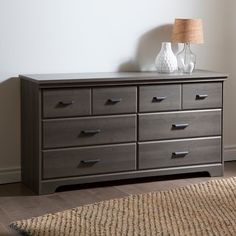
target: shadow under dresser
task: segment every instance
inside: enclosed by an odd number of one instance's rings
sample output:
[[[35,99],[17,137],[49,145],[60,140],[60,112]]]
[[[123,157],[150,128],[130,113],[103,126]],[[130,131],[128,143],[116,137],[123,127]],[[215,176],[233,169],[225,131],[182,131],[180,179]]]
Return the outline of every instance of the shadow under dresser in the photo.
[[[46,194],[54,192],[59,186],[104,181],[143,177],[196,172],[208,172],[212,176],[219,176],[223,174],[223,83],[227,75],[207,71],[197,70],[191,74],[161,74],[154,72],[89,73],[83,74],[54,74],[20,75],[21,83],[21,115],[22,137],[21,146],[22,182],[38,194]]]

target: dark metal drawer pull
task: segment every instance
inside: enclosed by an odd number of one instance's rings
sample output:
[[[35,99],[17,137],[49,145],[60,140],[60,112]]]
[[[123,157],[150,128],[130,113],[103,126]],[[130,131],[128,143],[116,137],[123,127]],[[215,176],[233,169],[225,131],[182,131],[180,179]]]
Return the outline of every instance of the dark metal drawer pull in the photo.
[[[99,160],[101,159],[96,159],[94,160],[81,160],[81,163],[86,165],[90,165],[95,164],[101,161]]]
[[[122,98],[111,98],[107,100],[109,101],[107,102],[112,103],[117,103],[122,101]]]
[[[179,152],[173,152],[172,155],[173,158],[184,157],[189,154],[189,151],[181,151]]]
[[[206,94],[197,94],[196,97],[196,99],[204,99],[208,97],[208,95]]]
[[[102,131],[99,129],[92,129],[90,130],[84,130],[80,132],[83,134],[88,134],[89,135],[90,134],[91,135],[100,133]]]
[[[164,100],[168,97],[164,96],[160,96],[162,97],[157,96],[152,98],[154,99],[151,101],[155,102],[159,102]]]
[[[59,104],[63,106],[67,106],[71,105],[75,103],[75,101],[71,100],[73,101],[60,101]]]
[[[172,127],[176,129],[183,129],[188,127],[190,125],[187,123],[181,123],[177,124],[173,124]]]

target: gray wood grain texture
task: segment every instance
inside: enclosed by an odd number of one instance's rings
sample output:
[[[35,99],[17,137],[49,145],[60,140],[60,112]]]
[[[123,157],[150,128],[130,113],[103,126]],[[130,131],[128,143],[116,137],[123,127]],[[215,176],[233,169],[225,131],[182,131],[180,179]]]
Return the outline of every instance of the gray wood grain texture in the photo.
[[[106,144],[127,142],[131,142],[136,141],[136,115],[121,115],[117,116],[109,116],[97,117],[85,118],[63,119],[44,120],[43,125],[43,147],[46,148],[67,147],[76,146],[83,146],[97,144]],[[100,130],[100,132],[95,134],[83,134],[87,130]]]
[[[23,114],[25,121],[22,122],[22,126],[30,125],[23,130],[22,139],[24,144],[29,143],[31,147],[23,148],[25,155],[21,155],[24,166],[22,175],[26,176],[23,181],[35,192],[41,194],[50,193],[56,190],[57,187],[64,185],[88,183],[102,181],[118,180],[128,178],[138,178],[143,177],[205,171],[209,172],[212,176],[221,175],[223,170],[223,155],[221,162],[209,164],[205,163],[195,165],[179,166],[140,170],[132,170],[109,173],[92,174],[83,176],[65,177],[42,180],[41,175],[42,170],[41,163],[42,147],[44,152],[49,151],[58,151],[63,150],[63,147],[71,147],[78,148],[84,146],[91,148],[95,145],[113,144],[131,142],[137,142],[137,133],[141,134],[146,132],[146,137],[150,138],[150,134],[156,141],[156,134],[166,127],[165,120],[168,117],[161,117],[162,125],[156,124],[155,115],[161,116],[167,114],[173,114],[173,112],[162,112],[151,114],[139,114],[139,123],[145,115],[151,116],[155,119],[145,121],[145,126],[148,125],[144,130],[137,126],[137,115],[103,115],[83,117],[46,119],[41,123],[41,91],[44,89],[79,89],[84,88],[94,90],[98,88],[112,87],[116,86],[120,88],[124,86],[133,87],[147,85],[170,85],[177,84],[182,86],[186,84],[193,85],[200,82],[204,84],[210,83],[223,82],[227,76],[223,74],[201,71],[195,71],[192,75],[180,74],[164,75],[156,73],[134,73],[76,74],[44,75],[38,75],[30,77],[24,76],[19,76],[26,85],[27,89],[22,89],[23,98],[22,112],[27,114]],[[191,116],[187,115],[188,111],[177,112],[171,121],[184,122],[176,118],[189,118],[188,122],[192,121],[196,124],[192,130],[187,127],[185,131],[177,130],[173,133],[168,128],[167,133],[171,132],[164,138],[173,139],[177,137],[184,138],[189,138],[191,134],[198,137],[202,135],[218,136],[222,136],[221,121],[221,109],[210,110],[199,111],[191,112]],[[87,129],[100,129],[101,132],[93,135],[89,134],[80,136],[76,139],[81,131]],[[32,98],[32,103],[26,100]],[[179,115],[179,113],[186,114],[186,116]],[[105,127],[105,134],[101,135]],[[32,88],[31,93],[27,90]],[[97,126],[99,123],[103,128]],[[32,186],[27,183],[34,183]],[[80,129],[78,132],[78,123]],[[160,128],[157,133],[157,127]],[[166,121],[169,121],[170,116]],[[41,131],[43,132],[42,138]]]
[[[109,174],[94,175],[86,176],[75,177],[55,179],[49,180],[45,180],[41,181],[41,194],[47,194],[55,192],[59,186],[63,186],[75,184],[79,184],[99,182],[129,179],[141,178],[146,177],[150,177],[166,175],[182,174],[202,172],[208,172],[212,177],[217,176],[223,176],[223,165],[224,164],[220,163],[212,164],[193,165],[187,166],[173,167],[154,169],[144,170],[132,171],[120,172]]]
[[[221,110],[212,110],[210,111],[207,110],[203,111],[191,111],[171,112],[155,113],[139,114],[139,141],[159,140],[164,139],[184,138],[189,137],[211,136],[214,135],[221,135]],[[178,129],[173,127],[174,124],[188,124],[188,127],[182,129]]]
[[[136,86],[128,87],[130,86],[124,87],[117,86],[119,87],[115,87],[95,88],[93,90],[93,115],[110,114],[132,113],[134,113],[137,111],[137,88]]]
[[[140,86],[139,91],[139,112],[161,111],[174,110],[180,110],[181,108],[181,85],[153,85],[151,86]],[[159,98],[161,98],[162,96],[163,100]]]
[[[204,83],[184,84],[183,87],[183,109],[191,109],[212,108],[218,108],[222,107],[222,83],[218,82],[220,83]],[[205,94],[207,97],[204,98]],[[200,97],[203,96],[203,98]]]
[[[36,192],[39,192],[40,187],[39,182],[41,178],[41,158],[39,150],[41,143],[41,124],[40,119],[41,115],[40,110],[41,105],[40,98],[40,91],[37,84],[27,81],[21,80],[21,176],[22,182]]]
[[[139,81],[162,81],[160,80],[167,81],[183,80],[190,81],[196,79],[212,79],[210,80],[219,79],[226,79],[227,75],[226,74],[209,71],[203,70],[196,70],[191,74],[185,74],[177,72],[172,74],[162,74],[155,72],[125,72],[103,73],[91,73],[57,74],[40,74],[22,75],[19,76],[27,80],[32,80],[36,83],[43,85],[44,84],[54,84],[52,85],[63,83],[61,84],[68,83],[90,83],[97,82],[95,83],[106,82],[110,83],[112,82],[119,81],[124,82],[133,81],[137,83]]]
[[[92,114],[91,113],[91,89],[75,89],[71,88],[69,89],[47,89],[43,90],[43,115],[45,118],[62,117],[84,116]]]
[[[219,136],[218,138],[196,139],[185,140],[165,141],[155,142],[139,143],[139,169],[148,169],[179,166],[213,163],[221,163],[221,139]],[[174,153],[176,152],[186,152],[186,155],[182,155],[176,156]]]
[[[98,146],[79,148],[54,150],[48,151],[43,151],[43,178],[45,179],[62,177],[77,176],[96,174],[110,173],[115,172],[135,170],[136,166],[136,144],[135,143],[131,144],[114,145],[104,146]]]

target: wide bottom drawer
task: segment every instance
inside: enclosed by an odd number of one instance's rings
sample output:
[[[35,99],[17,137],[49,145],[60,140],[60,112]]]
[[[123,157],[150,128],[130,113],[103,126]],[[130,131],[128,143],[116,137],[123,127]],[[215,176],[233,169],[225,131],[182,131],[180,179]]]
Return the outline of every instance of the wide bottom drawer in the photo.
[[[163,141],[155,142],[139,143],[139,169],[146,169],[159,168],[179,166],[201,164],[214,163],[221,162],[221,140],[220,136],[215,138],[209,138],[189,139],[179,140]]]
[[[116,172],[124,171],[135,170],[136,166],[136,144],[124,144],[120,145],[99,146],[79,148],[62,149],[43,151],[43,179],[47,179],[65,177],[77,176],[98,174]]]

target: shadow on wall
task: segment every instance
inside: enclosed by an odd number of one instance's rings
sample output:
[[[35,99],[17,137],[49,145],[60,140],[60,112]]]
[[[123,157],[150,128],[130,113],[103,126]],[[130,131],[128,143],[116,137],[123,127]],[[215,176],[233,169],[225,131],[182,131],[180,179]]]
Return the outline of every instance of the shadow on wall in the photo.
[[[159,52],[160,51],[162,42],[170,42],[171,40],[171,34],[173,25],[171,24],[166,24],[155,28],[149,31],[142,35],[138,42],[136,53],[134,59],[123,63],[119,66],[118,71],[122,72],[135,71],[154,71],[156,70],[154,64],[156,57]],[[172,48],[174,53],[178,52],[178,47],[179,46],[176,45],[172,46]]]
[[[14,78],[10,78],[0,83],[0,158],[0,170],[10,171],[14,171],[20,167],[20,88],[20,83],[19,78],[15,77]]]

